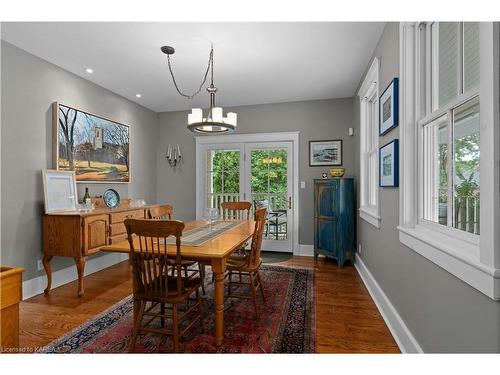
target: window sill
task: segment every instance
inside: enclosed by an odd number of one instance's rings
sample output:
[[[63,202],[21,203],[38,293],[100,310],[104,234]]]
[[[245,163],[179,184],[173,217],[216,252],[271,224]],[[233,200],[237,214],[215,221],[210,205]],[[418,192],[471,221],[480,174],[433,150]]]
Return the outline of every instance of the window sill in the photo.
[[[376,214],[374,210],[371,210],[365,207],[360,207],[359,210],[359,215],[362,219],[371,224],[377,228],[380,228],[381,218],[378,214]]]
[[[479,258],[479,246],[469,243],[430,229],[418,225],[414,228],[398,226],[400,242],[468,284],[475,288],[489,297],[495,300],[500,300],[500,269],[493,268],[480,263]],[[473,254],[473,256],[467,256],[463,254]]]

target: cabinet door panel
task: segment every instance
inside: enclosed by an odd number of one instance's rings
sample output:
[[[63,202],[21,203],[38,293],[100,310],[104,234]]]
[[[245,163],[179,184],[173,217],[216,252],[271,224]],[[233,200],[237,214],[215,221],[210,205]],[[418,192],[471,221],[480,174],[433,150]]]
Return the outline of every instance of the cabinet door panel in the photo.
[[[317,219],[316,232],[316,247],[320,252],[325,253],[331,256],[335,255],[337,251],[337,222],[332,220]]]
[[[335,218],[338,214],[337,210],[338,194],[338,184],[335,180],[334,182],[324,184],[320,183],[316,184],[316,217]]]
[[[99,215],[95,216],[92,216],[84,219],[83,230],[84,228],[84,244],[83,249],[85,255],[100,247],[108,244],[108,230],[109,222],[108,215]]]

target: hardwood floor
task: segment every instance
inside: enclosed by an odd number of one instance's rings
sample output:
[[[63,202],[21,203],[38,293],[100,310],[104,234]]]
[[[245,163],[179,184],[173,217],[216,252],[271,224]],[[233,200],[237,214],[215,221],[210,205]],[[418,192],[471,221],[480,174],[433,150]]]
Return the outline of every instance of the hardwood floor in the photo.
[[[391,334],[354,267],[349,265],[339,270],[336,263],[321,259],[315,264],[312,257],[294,257],[281,263],[272,263],[276,265],[307,267],[314,267],[316,276],[316,300],[317,304],[316,327],[317,351],[321,353],[399,353],[399,350]],[[20,347],[32,351],[49,343],[53,340],[85,322],[127,296],[131,293],[132,283],[128,260],[101,271],[85,277],[85,295],[81,298],[76,297],[77,285],[76,281],[52,290],[49,296],[39,295],[22,302],[20,306]]]

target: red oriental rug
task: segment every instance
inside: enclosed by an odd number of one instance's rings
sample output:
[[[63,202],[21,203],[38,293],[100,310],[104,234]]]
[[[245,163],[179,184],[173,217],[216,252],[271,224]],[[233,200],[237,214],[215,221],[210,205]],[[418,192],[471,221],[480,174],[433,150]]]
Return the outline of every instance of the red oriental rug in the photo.
[[[207,293],[203,297],[205,316],[205,333],[201,332],[199,324],[195,324],[181,339],[181,350],[186,353],[315,353],[315,318],[314,269],[301,269],[264,265],[261,269],[261,276],[267,301],[263,304],[259,296],[260,319],[255,321],[255,314],[252,300],[227,299],[224,316],[225,326],[225,336],[223,345],[219,348],[215,347],[214,330],[214,315],[213,284],[207,283]],[[132,322],[133,306],[132,297],[129,296],[88,322],[59,338],[40,350],[41,353],[127,353],[133,326]],[[147,333],[139,335],[136,348],[137,353],[169,353],[173,351],[172,341],[170,337]],[[207,280],[211,280],[211,275],[207,275]]]

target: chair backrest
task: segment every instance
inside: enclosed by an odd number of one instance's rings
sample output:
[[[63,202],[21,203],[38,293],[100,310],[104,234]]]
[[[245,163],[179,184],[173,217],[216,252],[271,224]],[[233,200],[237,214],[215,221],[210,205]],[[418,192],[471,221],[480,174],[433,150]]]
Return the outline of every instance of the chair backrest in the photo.
[[[181,268],[181,239],[182,232],[185,226],[182,221],[168,220],[126,219],[124,223],[127,231],[134,277],[136,282],[136,289],[133,293],[148,293],[164,295],[169,292],[168,287],[168,278],[164,276],[168,274],[168,258],[173,258],[167,256],[165,249],[166,239],[170,236],[175,236],[177,249],[175,259],[175,266],[177,270],[176,291],[169,291],[180,294],[183,290],[183,282]],[[137,241],[134,244],[134,235]]]
[[[263,233],[266,221],[267,215],[267,208],[260,208],[255,211],[254,216],[255,225],[254,232],[252,238],[250,253],[247,259],[247,266],[254,267],[258,265],[260,261],[261,250]]]
[[[152,207],[147,210],[147,218],[152,219],[167,220],[171,220],[172,218],[173,210],[173,206],[171,205],[162,205],[160,206]]]
[[[242,202],[223,202],[221,205],[222,214],[224,219],[237,219],[242,220],[246,218],[248,220],[250,217],[250,212],[252,206],[250,202],[240,201]],[[246,210],[246,215],[244,214]]]

